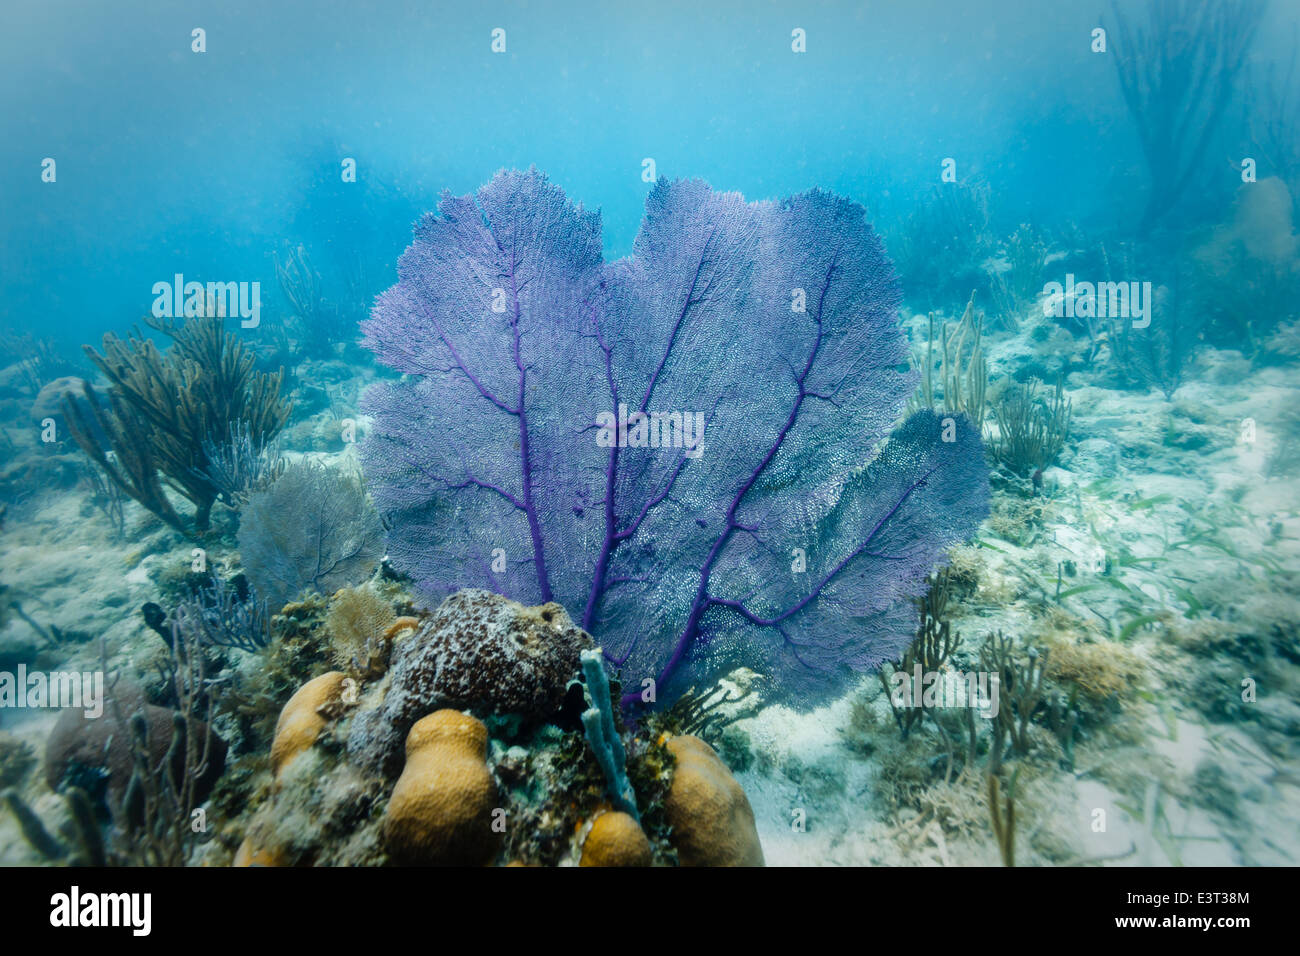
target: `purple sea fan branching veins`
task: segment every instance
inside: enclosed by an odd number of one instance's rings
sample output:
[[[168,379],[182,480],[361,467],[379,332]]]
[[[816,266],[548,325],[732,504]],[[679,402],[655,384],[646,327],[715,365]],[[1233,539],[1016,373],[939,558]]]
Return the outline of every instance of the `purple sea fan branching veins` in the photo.
[[[896,313],[899,296],[888,261],[860,206],[817,189],[780,202],[750,202],[697,181],[659,182],[651,192],[632,256],[609,265],[602,261],[599,217],[574,205],[539,172],[502,172],[473,196],[445,196],[399,261],[399,282],[381,295],[364,329],[367,347],[405,378],[370,388],[364,406],[375,422],[361,451],[372,494],[389,521],[389,556],[434,601],[464,587],[483,587],[528,604],[558,601],[605,647],[634,705],[651,686],[659,703],[742,665],[761,671],[786,702],[805,706],[826,699],[903,648],[916,627],[912,598],[949,545],[969,537],[987,512],[987,472],[977,431],[962,417],[946,422],[927,410],[896,426],[915,383]],[[685,442],[608,441],[611,409],[631,427],[679,412],[700,415],[702,448]]]

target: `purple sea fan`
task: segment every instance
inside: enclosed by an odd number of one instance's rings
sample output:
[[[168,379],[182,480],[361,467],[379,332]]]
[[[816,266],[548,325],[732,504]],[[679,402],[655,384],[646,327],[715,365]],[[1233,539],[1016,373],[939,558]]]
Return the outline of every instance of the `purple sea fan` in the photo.
[[[967,420],[919,412],[890,435],[915,384],[896,314],[899,296],[888,261],[860,206],[817,189],[781,202],[750,202],[697,181],[657,182],[630,259],[603,264],[599,216],[574,206],[536,170],[500,173],[473,196],[442,198],[438,215],[425,216],[399,263],[399,282],[381,295],[364,329],[367,347],[405,378],[369,389],[364,408],[375,420],[361,451],[370,488],[390,527],[389,554],[431,600],[468,586],[487,588],[529,605],[556,600],[604,647],[634,702],[651,678],[659,701],[742,665],[761,671],[786,703],[809,705],[844,690],[855,677],[899,653],[915,632],[914,597],[947,546],[970,536],[987,512],[987,474],[980,437]]]

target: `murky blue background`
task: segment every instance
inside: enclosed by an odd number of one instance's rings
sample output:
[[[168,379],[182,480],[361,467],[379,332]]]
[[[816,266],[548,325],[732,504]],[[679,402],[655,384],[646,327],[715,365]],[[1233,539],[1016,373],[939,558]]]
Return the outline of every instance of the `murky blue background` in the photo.
[[[994,221],[1009,231],[1020,221],[1104,226],[1139,215],[1146,173],[1109,57],[1089,51],[1098,10],[1074,2],[918,0],[906,3],[651,3],[155,2],[56,2],[5,4],[0,14],[0,304],[4,327],[83,341],[109,328],[125,329],[151,306],[151,285],[178,272],[199,280],[261,280],[266,303],[277,295],[271,253],[285,240],[308,243],[319,271],[332,269],[331,254],[361,258],[374,292],[388,284],[415,215],[433,206],[440,191],[469,192],[503,166],[539,166],[579,201],[603,209],[608,254],[629,252],[649,185],[641,181],[642,159],[653,156],[660,175],[700,178],[758,199],[824,186],[862,201],[886,232],[937,181],[942,157],[957,158],[959,179],[983,178],[992,187]],[[1251,58],[1270,60],[1291,41],[1300,3],[1275,3]],[[1219,149],[1226,165],[1241,155],[1247,132],[1225,127]],[[358,161],[358,183],[341,183],[339,161],[347,155]],[[58,183],[40,182],[40,162],[56,158]],[[207,53],[190,52],[192,28],[207,30]],[[507,30],[507,53],[491,53],[491,30]],[[807,33],[807,54],[790,52],[794,27]]]

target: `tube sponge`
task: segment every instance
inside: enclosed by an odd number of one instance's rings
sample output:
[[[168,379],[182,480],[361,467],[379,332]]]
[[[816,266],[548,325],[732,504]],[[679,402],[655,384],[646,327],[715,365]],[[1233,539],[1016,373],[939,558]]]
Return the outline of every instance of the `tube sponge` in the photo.
[[[614,721],[609,684],[603,664],[603,653],[601,649],[583,651],[580,656],[588,700],[593,705],[580,716],[588,740],[606,778],[607,791],[619,809],[625,812],[638,824],[640,820],[634,792],[626,772],[626,754]]]

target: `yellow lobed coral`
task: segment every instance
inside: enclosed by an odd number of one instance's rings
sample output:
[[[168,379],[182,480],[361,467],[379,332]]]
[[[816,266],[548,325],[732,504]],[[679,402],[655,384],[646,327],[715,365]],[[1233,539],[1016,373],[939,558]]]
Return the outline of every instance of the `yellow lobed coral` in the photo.
[[[231,867],[250,867],[254,866],[277,867],[284,865],[281,856],[276,852],[256,847],[251,837],[246,837],[238,849],[232,862]]]
[[[670,788],[664,804],[667,818],[672,828],[671,840],[678,853],[679,862],[684,866],[762,866],[764,861],[752,809],[741,787],[713,749],[704,741],[694,736],[682,735],[669,739],[667,745],[677,762]]]
[[[584,842],[580,862],[582,867],[637,867],[650,866],[652,862],[652,850],[647,836],[634,818],[625,812],[607,811],[598,816]]]
[[[487,865],[498,850],[498,834],[493,831],[493,814],[497,798],[495,785],[486,765],[488,734],[485,726],[476,718],[445,708],[423,718],[413,725],[406,739],[406,764],[389,801],[383,828],[384,845],[395,863],[453,865]]]
[[[328,722],[319,711],[327,705],[336,705],[340,702],[345,679],[343,672],[331,671],[306,683],[286,703],[277,722],[271,750],[272,771],[277,778],[292,759],[312,746]]]

